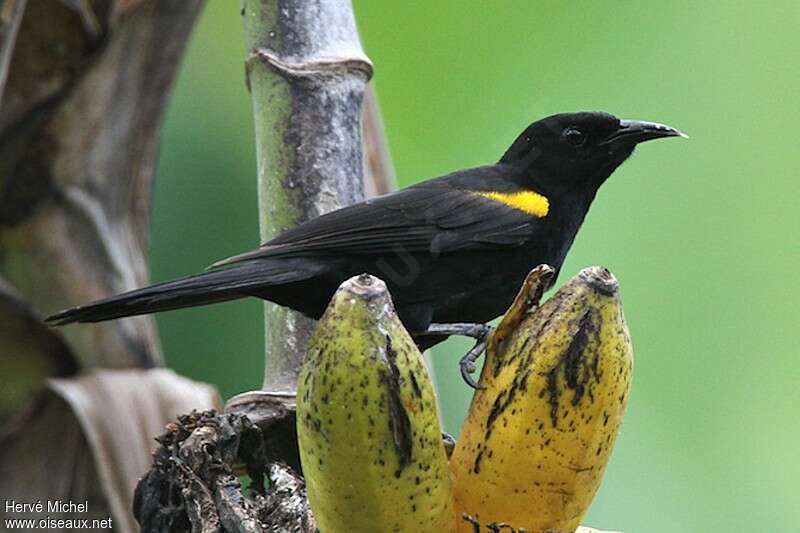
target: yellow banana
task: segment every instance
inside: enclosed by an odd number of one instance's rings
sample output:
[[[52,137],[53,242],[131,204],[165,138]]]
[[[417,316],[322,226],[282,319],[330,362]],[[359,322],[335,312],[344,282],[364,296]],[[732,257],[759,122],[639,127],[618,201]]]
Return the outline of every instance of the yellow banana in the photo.
[[[315,330],[298,383],[297,406],[297,425],[301,459],[310,505],[322,533],[454,532],[456,527],[452,499],[452,491],[432,385],[420,353],[396,315],[385,283],[366,274],[350,279],[341,285]]]
[[[485,388],[476,392],[450,462],[457,515],[468,514],[481,524],[502,523],[532,533],[548,531],[575,532],[597,489],[621,423],[631,382],[633,357],[630,340],[619,297],[617,281],[608,270],[598,267],[586,268],[540,307],[530,312],[530,306],[536,304],[551,270],[541,267],[533,271],[490,341],[480,383]],[[459,531],[472,532],[475,526],[460,520]]]

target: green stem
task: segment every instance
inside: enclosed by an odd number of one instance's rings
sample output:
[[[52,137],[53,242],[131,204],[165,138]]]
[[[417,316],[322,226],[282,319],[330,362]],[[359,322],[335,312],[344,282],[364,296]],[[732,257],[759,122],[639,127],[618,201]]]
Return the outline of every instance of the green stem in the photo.
[[[246,63],[247,79],[252,97],[256,138],[261,237],[265,242],[286,229],[330,211],[363,199],[360,111],[364,91],[373,69],[361,48],[350,0],[243,0],[244,30],[248,56]],[[313,322],[297,313],[268,303],[265,309],[266,353],[263,392],[293,395]]]

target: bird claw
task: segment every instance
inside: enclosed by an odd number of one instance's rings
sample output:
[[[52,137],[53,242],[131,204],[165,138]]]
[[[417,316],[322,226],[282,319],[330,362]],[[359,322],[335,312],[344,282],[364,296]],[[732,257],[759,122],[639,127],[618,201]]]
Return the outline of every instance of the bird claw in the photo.
[[[484,387],[474,380],[474,379],[470,373],[475,371],[474,366],[471,370],[464,365],[461,365],[461,375],[466,384],[472,388],[476,390],[480,390],[484,388]]]
[[[418,335],[457,335],[470,337],[476,339],[476,345],[459,360],[459,364],[462,378],[468,385],[474,389],[479,390],[483,388],[471,375],[477,371],[476,361],[484,352],[486,348],[488,340],[495,329],[487,324],[475,323],[459,323],[445,324],[431,323],[427,330]]]
[[[485,387],[476,382],[472,375],[476,372],[477,368],[476,363],[477,359],[482,355],[485,350],[487,342],[486,335],[483,338],[478,340],[473,348],[459,360],[459,364],[462,378],[472,389],[481,390]],[[491,332],[491,328],[487,326],[489,333]]]

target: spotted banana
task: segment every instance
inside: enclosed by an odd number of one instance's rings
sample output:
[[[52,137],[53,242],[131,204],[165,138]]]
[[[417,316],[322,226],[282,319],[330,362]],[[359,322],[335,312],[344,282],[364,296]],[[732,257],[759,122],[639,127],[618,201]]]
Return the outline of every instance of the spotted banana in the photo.
[[[517,298],[490,340],[480,382],[484,389],[476,392],[450,462],[457,515],[468,514],[479,524],[500,523],[531,533],[548,531],[571,532],[577,529],[598,487],[622,421],[632,377],[633,353],[615,278],[606,268],[586,268],[539,308],[536,304],[553,271],[541,266],[532,272]],[[474,531],[471,522],[459,521],[459,531]]]
[[[370,275],[361,275],[342,283],[316,328],[298,383],[297,406],[297,425],[301,459],[310,505],[322,533],[455,532],[452,491],[432,385],[420,353],[397,317],[385,284]]]

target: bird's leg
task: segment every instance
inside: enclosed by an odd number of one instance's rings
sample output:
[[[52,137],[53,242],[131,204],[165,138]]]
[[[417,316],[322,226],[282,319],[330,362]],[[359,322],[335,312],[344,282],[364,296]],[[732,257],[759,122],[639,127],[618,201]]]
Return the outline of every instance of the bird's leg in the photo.
[[[482,388],[474,379],[472,376],[476,369],[476,361],[483,353],[486,347],[489,336],[492,332],[493,328],[487,324],[475,323],[447,323],[445,324],[433,323],[428,326],[426,331],[414,335],[419,336],[457,335],[470,337],[476,339],[476,344],[459,360],[459,364],[462,377],[469,386],[476,389]]]
[[[425,331],[416,335],[423,336],[429,335],[432,336],[442,335],[446,336],[453,335],[465,336],[473,338],[477,340],[484,340],[492,332],[493,328],[487,324],[477,323],[431,323]]]
[[[460,370],[462,378],[469,386],[477,390],[484,387],[475,381],[472,375],[476,370],[476,361],[485,351],[487,343],[486,338],[476,341],[476,343],[459,361]]]

